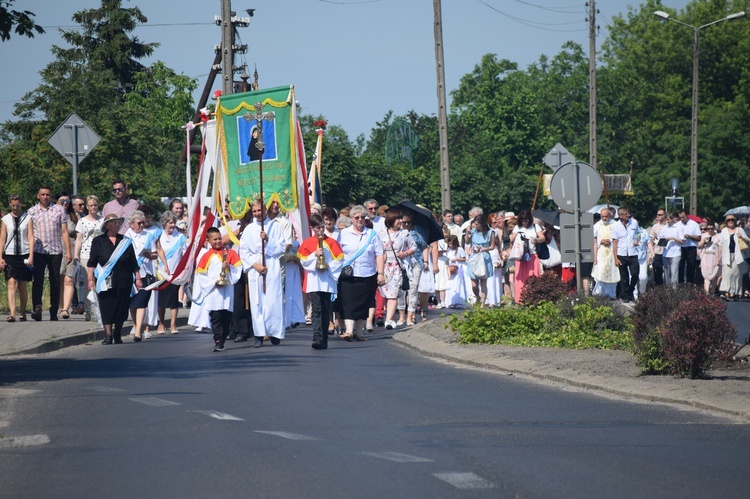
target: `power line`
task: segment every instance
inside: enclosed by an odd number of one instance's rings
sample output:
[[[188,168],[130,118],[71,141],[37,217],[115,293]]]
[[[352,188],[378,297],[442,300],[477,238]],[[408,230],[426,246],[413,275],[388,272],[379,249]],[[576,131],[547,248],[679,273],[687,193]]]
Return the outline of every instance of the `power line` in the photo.
[[[566,14],[577,13],[574,11],[561,9],[576,9],[581,7],[585,7],[585,4],[579,4],[568,6],[563,6],[549,7],[531,3],[523,0],[514,0],[516,2],[543,10],[553,12]]]
[[[200,23],[159,23],[151,24],[147,23],[141,24],[137,24],[137,27],[158,27],[181,26],[191,26],[210,25],[212,26],[216,24],[212,22],[204,22]],[[82,29],[83,27],[79,25],[75,25],[67,26],[61,25],[59,26],[42,26],[42,28],[47,29]]]
[[[318,0],[321,2],[333,4],[344,5],[352,5],[359,4],[376,3],[381,1],[383,0],[365,0],[350,2],[344,2],[328,0]]]
[[[555,32],[577,32],[586,31],[586,29],[573,30],[569,29],[560,29],[546,28],[542,26],[549,25],[578,24],[581,21],[577,21],[569,23],[540,23],[523,19],[509,14],[498,9],[487,3],[483,0],[477,0],[492,10],[512,20],[530,27],[543,30]]]

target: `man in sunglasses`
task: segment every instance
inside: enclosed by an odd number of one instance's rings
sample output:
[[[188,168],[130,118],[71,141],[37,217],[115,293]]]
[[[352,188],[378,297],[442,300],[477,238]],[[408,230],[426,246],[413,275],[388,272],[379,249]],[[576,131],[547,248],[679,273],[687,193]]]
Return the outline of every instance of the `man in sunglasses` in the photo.
[[[124,181],[117,179],[113,181],[112,188],[114,199],[105,204],[102,211],[102,218],[110,214],[115,214],[119,218],[127,220],[132,213],[138,209],[139,203],[134,199],[130,198],[127,192],[127,187]],[[128,224],[123,223],[118,232],[123,235],[128,229]]]

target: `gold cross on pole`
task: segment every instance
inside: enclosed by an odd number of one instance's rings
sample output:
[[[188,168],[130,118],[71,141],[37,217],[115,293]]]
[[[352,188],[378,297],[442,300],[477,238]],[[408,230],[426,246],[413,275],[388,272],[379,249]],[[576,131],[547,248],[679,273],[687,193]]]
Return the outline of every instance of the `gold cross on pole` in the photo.
[[[255,145],[260,154],[258,167],[259,173],[259,184],[260,200],[263,211],[263,216],[261,216],[261,231],[265,232],[264,222],[265,216],[265,203],[263,197],[263,169],[262,164],[265,147],[262,130],[263,125],[263,121],[274,121],[275,115],[271,112],[263,113],[263,104],[257,101],[254,106],[255,110],[255,114],[248,111],[243,117],[249,122],[255,120],[257,121],[257,126],[258,138]],[[262,266],[266,267],[265,250],[265,242],[262,238],[261,243]],[[262,274],[262,290],[265,295],[266,289],[266,273]]]

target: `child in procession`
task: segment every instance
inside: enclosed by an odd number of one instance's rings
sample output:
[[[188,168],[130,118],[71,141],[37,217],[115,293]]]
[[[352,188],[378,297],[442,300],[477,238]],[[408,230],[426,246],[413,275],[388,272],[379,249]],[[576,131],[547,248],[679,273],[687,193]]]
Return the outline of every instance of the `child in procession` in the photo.
[[[318,350],[327,349],[330,317],[332,303],[331,294],[337,292],[337,281],[340,273],[344,255],[342,250],[337,241],[325,235],[325,226],[321,215],[312,214],[309,221],[313,234],[301,244],[297,254],[301,265],[306,272],[303,284],[303,289],[308,295],[311,305],[311,318],[313,330],[313,339],[312,348]],[[319,263],[325,263],[326,269],[318,269]]]
[[[231,324],[234,298],[234,289],[233,284],[238,281],[242,272],[242,264],[239,256],[236,251],[224,248],[220,231],[217,227],[208,228],[206,239],[210,247],[200,258],[196,267],[193,288],[193,301],[208,310],[214,339],[214,353],[224,350],[225,341]]]

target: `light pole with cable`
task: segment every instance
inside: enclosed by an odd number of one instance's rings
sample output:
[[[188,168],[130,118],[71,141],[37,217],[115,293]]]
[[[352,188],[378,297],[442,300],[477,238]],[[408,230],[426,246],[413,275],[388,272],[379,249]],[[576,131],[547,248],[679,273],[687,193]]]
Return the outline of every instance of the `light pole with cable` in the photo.
[[[689,28],[693,30],[693,59],[692,82],[692,106],[691,129],[691,154],[690,177],[690,193],[689,210],[691,214],[697,215],[697,159],[698,121],[698,83],[699,61],[699,31],[707,27],[726,21],[731,21],[745,17],[744,11],[732,14],[724,18],[696,27],[673,18],[667,13],[663,11],[655,11],[654,15],[665,20],[673,22]]]

